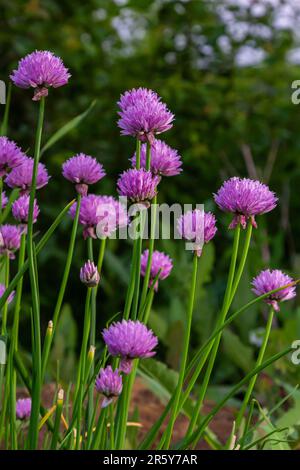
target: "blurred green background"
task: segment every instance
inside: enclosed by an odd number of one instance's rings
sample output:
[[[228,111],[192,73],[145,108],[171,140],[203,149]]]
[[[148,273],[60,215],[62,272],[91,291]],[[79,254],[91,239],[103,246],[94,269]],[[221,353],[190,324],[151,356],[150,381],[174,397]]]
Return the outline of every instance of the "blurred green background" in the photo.
[[[133,87],[144,86],[156,90],[176,116],[174,128],[162,137],[182,155],[184,172],[179,176],[163,179],[159,195],[160,202],[203,203],[217,214],[219,231],[215,239],[206,249],[200,263],[200,279],[195,310],[192,341],[193,347],[204,341],[211,330],[224,292],[233,233],[226,230],[230,219],[215,207],[212,196],[225,178],[236,175],[262,179],[278,194],[280,201],[275,211],[258,219],[259,228],[254,234],[247,268],[235,301],[235,308],[251,299],[250,280],[264,267],[281,268],[298,278],[300,262],[300,197],[300,159],[299,107],[291,102],[292,82],[300,77],[297,25],[300,17],[298,1],[240,0],[197,1],[137,0],[43,0],[19,1],[1,0],[0,33],[0,78],[5,81],[21,57],[36,49],[48,49],[61,56],[72,75],[69,85],[50,92],[46,104],[45,141],[65,123],[88,108],[95,99],[97,103],[82,122],[42,156],[52,177],[48,187],[39,192],[41,215],[36,227],[42,233],[66,203],[74,197],[74,187],[61,177],[61,164],[74,153],[83,152],[97,157],[104,165],[107,175],[93,190],[98,193],[116,195],[116,181],[118,174],[128,167],[135,145],[133,139],[119,136],[116,102],[122,92]],[[160,338],[159,357],[177,369],[191,272],[191,255],[180,241],[158,241],[157,248],[166,251],[174,260],[174,269],[170,278],[161,283],[153,308],[151,325]],[[227,386],[251,368],[257,349],[257,331],[265,323],[266,307],[261,305],[248,311],[225,332],[213,379],[215,384]],[[64,357],[62,373],[66,379],[72,374],[77,338],[81,331],[85,290],[79,281],[78,273],[86,255],[86,246],[79,235],[60,328],[52,357],[52,370],[55,374],[56,359]],[[98,304],[98,331],[111,316],[122,309],[128,278],[130,255],[130,242],[113,240],[108,243]],[[39,259],[43,331],[51,318],[62,273],[72,223],[67,218]],[[28,154],[32,154],[37,106],[31,99],[32,92],[14,88],[9,126],[9,137],[17,141]],[[275,322],[270,345],[273,353],[300,337],[300,312],[299,301],[285,303]],[[300,368],[283,359],[274,366],[271,380],[278,396],[278,387],[299,382]],[[30,345],[28,288],[22,313],[21,340],[24,350]]]

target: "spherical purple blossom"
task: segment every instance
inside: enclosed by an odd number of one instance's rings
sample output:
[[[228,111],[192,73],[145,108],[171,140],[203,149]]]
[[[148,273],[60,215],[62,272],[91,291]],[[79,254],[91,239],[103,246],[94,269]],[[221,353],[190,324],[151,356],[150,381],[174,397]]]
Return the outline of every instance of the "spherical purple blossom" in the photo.
[[[217,231],[216,222],[215,216],[210,212],[205,212],[199,209],[195,209],[195,210],[187,212],[180,217],[177,222],[177,229],[181,237],[195,244],[195,251],[198,256],[201,256],[202,252],[202,248],[204,243],[208,243],[215,235]]]
[[[112,402],[114,397],[118,397],[121,394],[123,386],[122,383],[122,378],[117,368],[114,372],[111,366],[107,366],[106,368],[101,368],[99,374],[96,379],[95,384],[96,389],[98,393],[103,394],[105,398],[104,399],[101,405],[102,408],[106,407]]]
[[[6,193],[4,190],[2,193],[1,200],[2,210],[5,209],[6,206],[8,202],[8,197],[7,199]]]
[[[81,203],[79,219],[80,224],[83,225],[84,229],[83,236],[85,238],[89,237],[96,238],[96,233],[99,238],[103,238],[111,236],[113,232],[122,227],[126,226],[128,223],[128,218],[126,208],[117,200],[110,196],[101,196],[90,194],[82,198]],[[71,206],[69,213],[74,220],[77,206],[77,202]]]
[[[70,181],[76,184],[76,188],[77,192],[84,196],[87,195],[89,185],[96,183],[100,180],[105,176],[105,172],[102,165],[94,158],[88,155],[81,153],[74,156],[69,159],[63,164],[62,171],[63,176]]]
[[[153,143],[151,147],[151,172],[156,175],[167,176],[174,176],[180,174],[181,170],[182,163],[181,158],[177,151],[178,150],[173,149],[164,142],[160,140],[156,139]],[[146,168],[146,161],[147,145],[143,143],[141,147],[141,152],[140,159],[141,167]],[[132,166],[135,167],[136,165],[136,154],[131,158]]]
[[[21,398],[17,400],[16,405],[16,415],[17,419],[22,420],[29,419],[31,414],[31,398]]]
[[[34,95],[33,100],[38,101],[43,97],[48,96],[48,88],[52,87],[57,88],[67,84],[69,79],[71,76],[60,58],[56,56],[51,52],[47,51],[36,51],[27,55],[19,61],[17,70],[13,70],[10,78],[17,87],[27,89],[31,87],[34,88]]]
[[[130,169],[122,173],[119,178],[117,182],[117,188],[120,195],[128,197],[131,201],[136,202],[148,202],[156,195],[157,191],[157,186],[160,181],[160,176],[153,176],[151,172],[142,168],[138,170],[136,169]]]
[[[273,307],[275,311],[280,311],[279,302],[288,300],[296,296],[296,288],[294,284],[294,280],[289,276],[285,274],[279,270],[273,270],[267,269],[262,271],[261,271],[259,275],[253,279],[252,283],[253,287],[252,291],[258,296],[260,296],[280,287],[286,286],[290,284],[290,286],[284,288],[270,295],[263,300],[267,303]]]
[[[16,144],[15,142],[10,140],[7,137],[3,136],[0,139],[0,178],[8,174],[10,170],[20,165],[23,161],[26,156],[22,151]]]
[[[245,178],[233,177],[223,183],[217,194],[214,195],[215,200],[220,209],[226,212],[231,212],[234,214],[234,218],[229,227],[229,228],[233,228],[240,224],[244,229],[246,225],[249,218],[251,223],[255,228],[256,226],[255,215],[260,215],[268,212],[275,208],[278,200],[274,192],[270,191],[268,186],[258,181]]]
[[[30,197],[28,194],[25,194],[21,196],[12,204],[12,214],[15,219],[19,222],[23,224],[27,224],[28,222],[29,211]],[[33,219],[33,223],[36,223],[40,210],[36,199],[34,199]]]
[[[0,283],[0,298],[1,298],[6,290],[6,286],[5,285]],[[8,305],[12,301],[15,295],[15,291],[12,291],[10,295],[9,295],[7,299]]]
[[[26,157],[21,165],[13,169],[7,177],[5,181],[8,186],[12,188],[20,188],[22,194],[29,193],[31,189],[34,160],[31,158]],[[39,163],[38,166],[36,185],[36,189],[39,189],[47,185],[50,178],[47,171],[46,167],[43,163]]]
[[[0,254],[7,254],[11,259],[15,258],[14,252],[19,249],[20,245],[21,235],[22,232],[18,226],[6,224],[1,226],[0,227]]]
[[[119,114],[120,118],[118,122],[122,135],[130,135],[138,138],[142,141],[148,141],[152,143],[156,134],[162,133],[168,130],[172,127],[172,123],[174,119],[174,115],[169,111],[165,103],[162,102],[160,97],[154,92],[145,88],[141,88],[128,91],[120,97],[118,104],[120,108]]]
[[[172,270],[173,266],[172,260],[169,256],[162,252],[156,250],[153,252],[151,260],[150,281],[150,286],[160,271],[159,277],[155,284],[154,289],[157,290],[158,288],[158,280],[162,280],[167,278],[170,274]],[[149,251],[147,248],[142,254],[141,259],[141,275],[144,277],[146,273],[147,263],[148,263]]]
[[[109,352],[113,356],[121,356],[120,366],[120,370],[127,374],[130,373],[132,366],[132,360],[136,358],[145,358],[152,357],[156,353],[152,350],[158,345],[158,340],[151,330],[147,328],[144,324],[138,321],[127,320],[123,320],[120,322],[114,323],[108,328],[103,331],[103,337]]]
[[[89,287],[94,287],[98,285],[100,281],[100,276],[98,270],[93,261],[88,260],[82,267],[80,270],[80,278],[81,282],[85,284]]]

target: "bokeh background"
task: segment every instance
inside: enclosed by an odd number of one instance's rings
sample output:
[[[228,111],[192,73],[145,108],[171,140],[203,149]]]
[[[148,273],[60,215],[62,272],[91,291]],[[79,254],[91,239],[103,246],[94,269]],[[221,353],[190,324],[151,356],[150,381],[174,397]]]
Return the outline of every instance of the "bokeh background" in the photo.
[[[159,195],[160,202],[203,203],[217,214],[219,230],[215,240],[206,248],[200,264],[200,276],[194,317],[192,347],[199,345],[211,331],[224,291],[233,234],[227,228],[230,219],[215,207],[212,196],[224,179],[234,175],[263,179],[278,194],[280,201],[276,210],[258,219],[259,228],[255,231],[246,270],[233,307],[240,306],[251,298],[250,281],[263,267],[280,268],[298,278],[300,270],[300,159],[299,107],[291,102],[292,82],[300,78],[300,5],[298,0],[87,0],[38,0],[22,1],[0,0],[0,78],[7,82],[9,74],[22,56],[36,49],[49,49],[61,57],[73,76],[68,86],[51,91],[47,100],[44,142],[63,125],[86,110],[96,101],[81,123],[42,155],[52,177],[48,187],[39,192],[41,215],[36,229],[42,233],[68,201],[74,197],[74,187],[61,177],[61,164],[74,153],[83,152],[98,157],[108,174],[94,189],[96,193],[116,195],[116,181],[118,174],[128,167],[135,145],[133,139],[119,136],[116,101],[122,92],[133,87],[144,86],[156,90],[176,116],[174,128],[162,137],[182,155],[184,170],[180,176],[163,179]],[[159,358],[176,370],[178,363],[191,271],[191,255],[178,240],[157,242],[157,248],[166,251],[174,260],[174,269],[170,278],[161,283],[154,305],[150,323],[160,339]],[[211,398],[222,395],[226,389],[252,367],[259,342],[259,333],[265,322],[266,309],[263,304],[248,311],[225,331],[210,391]],[[71,378],[81,331],[85,289],[79,282],[78,271],[86,256],[86,247],[79,235],[59,331],[55,343],[48,379],[55,377],[59,357],[62,379]],[[108,243],[97,310],[99,341],[101,328],[110,317],[122,309],[128,278],[131,249],[130,242],[114,240]],[[66,219],[39,259],[43,331],[51,318],[62,274],[72,221]],[[8,135],[32,154],[37,107],[31,100],[31,92],[13,88]],[[269,352],[274,352],[300,338],[300,309],[298,300],[284,304],[274,323]],[[269,403],[275,402],[281,392],[299,381],[300,367],[293,366],[289,360],[280,360],[258,383],[262,397],[267,390]],[[30,343],[29,298],[27,289],[22,313],[21,342],[25,357]]]

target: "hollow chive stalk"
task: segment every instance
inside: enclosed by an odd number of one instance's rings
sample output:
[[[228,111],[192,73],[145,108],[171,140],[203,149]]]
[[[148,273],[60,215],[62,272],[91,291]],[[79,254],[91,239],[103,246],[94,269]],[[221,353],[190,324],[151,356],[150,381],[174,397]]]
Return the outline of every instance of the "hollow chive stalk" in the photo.
[[[81,349],[79,363],[77,381],[76,386],[76,390],[75,401],[79,400],[76,408],[77,414],[76,418],[77,424],[77,430],[76,447],[77,451],[80,447],[81,429],[82,408],[83,404],[83,398],[85,383],[85,372],[86,366],[87,350],[90,332],[91,318],[91,310],[90,308],[92,289],[88,287],[87,290],[85,306],[83,333]]]
[[[45,343],[43,348],[42,369],[42,380],[44,380],[45,375],[52,343],[55,333],[64,296],[69,276],[74,250],[75,245],[78,226],[79,217],[81,204],[81,196],[79,193],[77,196],[77,202],[75,216],[73,222],[72,229],[66,261],[63,275],[54,311],[52,320],[53,324],[53,329],[51,337],[49,339],[49,344],[47,344],[47,350]]]
[[[135,271],[135,286],[133,298],[132,311],[132,320],[136,320],[138,312],[139,297],[140,289],[141,265],[141,255],[142,251],[143,235],[147,213],[145,209],[140,212],[140,233],[138,238],[134,241],[136,245]]]
[[[57,397],[56,410],[54,425],[54,431],[53,431],[51,443],[50,448],[51,450],[55,450],[57,446],[58,441],[61,418],[63,406],[64,393],[63,389],[59,389]]]
[[[36,254],[38,254],[46,245],[56,229],[74,202],[74,199],[64,208],[56,218],[39,242],[36,247]],[[2,308],[9,296],[17,285],[22,276],[24,275],[27,270],[29,266],[28,258],[24,263],[22,267],[17,273],[9,284],[8,288],[5,291],[0,299],[0,309]]]
[[[153,255],[155,240],[156,221],[157,201],[157,195],[155,195],[152,201],[151,206],[151,217],[150,236],[148,254],[147,264],[143,284],[141,296],[140,306],[142,308],[145,301],[149,284],[151,272],[152,257]]]
[[[33,340],[33,368],[32,372],[33,380],[32,385],[33,389],[31,413],[28,437],[28,445],[29,449],[36,449],[38,441],[38,425],[40,405],[41,379],[41,349],[40,326],[40,310],[38,286],[38,282],[35,258],[33,236],[33,220],[34,202],[36,190],[36,183],[38,167],[40,155],[41,141],[44,117],[45,99],[42,97],[39,104],[38,120],[35,139],[34,159],[29,204],[29,208],[27,232],[27,247],[29,266],[32,306],[32,322],[33,330],[32,334]]]
[[[9,302],[7,301],[4,305],[3,309],[2,318],[1,334],[6,336],[8,307]],[[6,255],[5,253],[5,287],[7,288],[9,284],[10,268],[10,260],[8,252]]]
[[[214,341],[209,361],[200,390],[200,394],[194,409],[187,433],[187,438],[191,435],[199,417],[201,410],[204,398],[205,397],[211,374],[213,369],[219,346],[221,339],[222,334],[221,331]],[[220,316],[217,322],[217,326],[223,325],[226,319],[227,314],[230,306],[231,295],[235,272],[239,245],[240,233],[240,225],[236,226],[235,230],[232,253],[227,284],[224,299],[223,305],[221,311]]]
[[[10,369],[10,391],[9,395],[10,399],[10,421],[11,443],[12,450],[17,450],[17,439],[16,416],[16,381],[17,377],[16,370],[14,366],[14,356],[18,349],[19,320],[20,316],[21,303],[23,283],[23,277],[19,280],[16,291],[14,314],[13,324],[12,328],[10,348],[9,353],[8,365]],[[22,233],[21,237],[19,253],[18,258],[18,269],[22,269],[21,268],[24,262],[25,257],[26,241],[26,234]]]
[[[196,251],[193,256],[193,261],[192,278],[191,283],[189,300],[186,323],[183,342],[183,347],[178,381],[175,394],[173,407],[172,407],[170,419],[166,431],[164,444],[163,448],[167,449],[169,448],[171,441],[173,429],[175,423],[177,411],[184,382],[184,378],[188,355],[190,336],[191,329],[196,287],[197,278],[198,262],[198,257]]]
[[[91,295],[91,315],[90,332],[89,343],[90,347],[95,345],[96,341],[96,303],[97,287],[93,287]],[[88,428],[91,424],[93,415],[94,407],[94,385],[90,384],[88,392],[88,414],[87,418]],[[92,261],[94,261],[93,244],[93,240],[90,236],[87,241],[88,247],[88,258]],[[91,375],[93,375],[94,371],[94,359],[91,365]]]
[[[238,432],[245,412],[247,408],[248,403],[250,399],[257,379],[257,375],[254,375],[250,381],[248,385],[247,390],[237,416],[236,421],[236,428]],[[274,310],[275,309],[271,308],[269,314],[263,340],[258,356],[255,366],[255,368],[259,367],[263,360],[265,353],[270,334],[272,326],[273,318],[274,314]]]

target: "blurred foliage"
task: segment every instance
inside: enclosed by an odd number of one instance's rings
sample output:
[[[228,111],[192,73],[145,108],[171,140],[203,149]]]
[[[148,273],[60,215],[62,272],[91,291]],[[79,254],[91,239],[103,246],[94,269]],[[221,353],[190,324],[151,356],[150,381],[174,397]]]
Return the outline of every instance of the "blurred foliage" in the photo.
[[[35,49],[49,49],[62,57],[72,74],[69,86],[50,91],[47,101],[44,143],[71,120],[89,110],[81,121],[42,155],[52,177],[48,187],[38,193],[42,212],[37,228],[42,233],[65,203],[74,197],[74,188],[61,177],[61,165],[66,158],[80,151],[96,156],[103,164],[108,174],[93,190],[103,194],[116,194],[115,184],[117,175],[127,167],[135,145],[133,139],[118,136],[116,102],[123,91],[132,87],[145,86],[156,90],[176,115],[175,127],[163,137],[183,155],[184,172],[179,176],[162,181],[159,197],[160,202],[205,203],[207,209],[217,211],[219,231],[215,240],[205,248],[199,267],[199,281],[191,343],[194,348],[207,338],[212,329],[225,287],[232,236],[227,229],[229,218],[215,209],[212,197],[224,178],[234,175],[258,177],[269,183],[280,199],[278,209],[258,220],[259,228],[254,234],[247,267],[234,303],[234,309],[251,299],[250,279],[265,266],[282,268],[299,278],[300,252],[299,186],[300,182],[300,136],[298,126],[299,107],[291,103],[291,82],[299,77],[299,67],[286,59],[296,44],[292,28],[273,25],[276,10],[269,2],[260,15],[252,11],[252,2],[246,7],[233,6],[235,2],[188,0],[88,0],[84,1],[32,0],[17,2],[1,0],[0,35],[1,79],[5,80],[20,58]],[[157,247],[169,253],[175,261],[172,276],[161,284],[153,307],[151,325],[160,338],[159,358],[166,360],[169,366],[177,369],[191,272],[191,257],[180,241],[158,241]],[[251,367],[257,350],[249,337],[265,323],[266,307],[261,304],[245,312],[225,333],[214,376],[215,384],[232,383]],[[55,371],[55,361],[62,352],[66,358],[62,372],[68,377],[72,373],[76,335],[75,319],[81,332],[85,290],[78,280],[79,269],[86,256],[86,246],[79,236],[65,300],[64,319],[55,343],[51,367]],[[130,258],[130,242],[113,240],[108,243],[98,301],[98,333],[107,320],[122,309],[127,284]],[[67,219],[39,258],[43,332],[51,317],[62,272],[72,223]],[[31,92],[14,88],[8,134],[31,154],[33,147],[37,107],[31,100]],[[276,351],[300,336],[300,309],[291,302],[283,305],[274,325],[269,350]],[[282,360],[272,367],[274,382],[280,387],[279,380],[298,383],[300,371],[287,360]],[[29,332],[29,300],[25,295],[20,331]],[[253,58],[258,50],[263,58],[255,64],[244,64],[247,57]],[[28,333],[20,338],[24,348],[28,347],[31,338]]]

